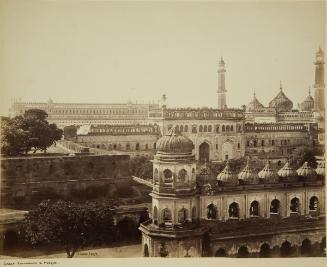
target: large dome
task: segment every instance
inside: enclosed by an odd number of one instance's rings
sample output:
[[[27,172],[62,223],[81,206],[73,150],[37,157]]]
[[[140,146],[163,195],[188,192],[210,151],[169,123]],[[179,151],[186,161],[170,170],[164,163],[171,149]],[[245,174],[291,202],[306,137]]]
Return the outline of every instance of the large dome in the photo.
[[[176,126],[173,126],[168,132],[168,133],[163,136],[158,140],[156,144],[156,148],[158,152],[168,153],[175,154],[175,153],[180,154],[180,153],[187,154],[192,153],[192,151],[194,147],[193,143],[189,138],[182,136],[176,128]]]
[[[280,86],[280,91],[274,99],[269,102],[269,107],[274,108],[275,108],[279,111],[292,111],[293,106],[293,102],[285,95],[282,89],[282,86]]]
[[[264,106],[260,103],[256,97],[255,92],[252,100],[246,107],[246,111],[251,112],[255,111],[259,109],[264,108]]]

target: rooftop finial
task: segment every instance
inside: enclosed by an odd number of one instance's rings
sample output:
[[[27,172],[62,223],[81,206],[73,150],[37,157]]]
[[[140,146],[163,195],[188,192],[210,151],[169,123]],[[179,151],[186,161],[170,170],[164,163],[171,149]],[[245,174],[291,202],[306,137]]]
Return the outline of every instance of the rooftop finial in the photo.
[[[226,64],[225,63],[222,56],[221,57],[221,58],[219,62],[220,65]]]
[[[280,89],[282,92],[282,81],[280,79]]]
[[[254,88],[253,93],[254,99],[256,97],[256,93]]]
[[[311,96],[311,87],[309,85],[309,96]]]

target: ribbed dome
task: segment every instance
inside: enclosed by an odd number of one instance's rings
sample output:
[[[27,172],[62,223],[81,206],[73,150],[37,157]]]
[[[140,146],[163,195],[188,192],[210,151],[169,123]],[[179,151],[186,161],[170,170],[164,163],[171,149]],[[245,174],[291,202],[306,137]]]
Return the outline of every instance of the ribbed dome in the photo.
[[[271,168],[270,163],[268,160],[266,164],[264,167],[258,174],[259,178],[265,180],[265,182],[269,183],[270,182],[272,183],[277,181],[277,173]]]
[[[176,128],[176,126],[173,126],[168,132],[167,134],[163,136],[158,140],[156,144],[156,148],[158,152],[171,153],[178,153],[176,154],[183,153],[192,153],[193,148],[194,146],[192,141],[188,138],[181,135]]]
[[[312,111],[312,110],[314,107],[314,100],[312,96],[311,97],[310,88],[309,90],[309,94],[306,98],[299,106],[302,111]]]
[[[257,173],[254,172],[250,166],[250,160],[248,159],[245,167],[238,175],[238,179],[242,181],[247,184],[253,184],[258,183],[258,177]]]
[[[279,111],[291,111],[293,107],[293,103],[284,93],[282,89],[282,86],[280,86],[280,91],[274,99],[269,102],[269,107],[275,108]]]
[[[283,167],[277,172],[278,176],[282,178],[290,178],[295,177],[297,176],[297,172],[292,168],[290,166],[289,162],[287,161]]]
[[[234,174],[230,168],[229,163],[229,161],[228,160],[225,167],[217,176],[217,180],[223,183],[224,184],[237,184],[238,182],[236,174]]]
[[[246,107],[246,111],[251,112],[255,111],[261,108],[264,108],[264,106],[260,103],[256,97],[255,93],[252,100]]]
[[[316,170],[317,175],[324,176],[325,176],[325,161],[321,161],[321,163],[320,161],[317,167]]]
[[[308,165],[308,162],[304,162],[304,164],[297,170],[297,174],[302,177],[308,178],[312,178],[316,177],[316,171]]]

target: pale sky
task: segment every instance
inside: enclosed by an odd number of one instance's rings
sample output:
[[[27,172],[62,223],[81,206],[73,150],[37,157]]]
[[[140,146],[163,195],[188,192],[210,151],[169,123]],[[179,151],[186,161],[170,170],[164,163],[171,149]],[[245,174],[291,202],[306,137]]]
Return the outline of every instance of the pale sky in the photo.
[[[7,115],[11,99],[20,97],[24,101],[47,101],[50,97],[56,102],[82,102],[121,103],[129,100],[141,102],[157,101],[162,94],[166,93],[168,107],[217,107],[217,67],[219,58],[223,56],[226,63],[226,75],[227,103],[229,107],[238,107],[249,102],[255,89],[257,97],[265,106],[278,92],[281,79],[285,93],[293,102],[295,107],[308,95],[308,87],[314,83],[314,61],[315,53],[320,45],[324,49],[325,31],[324,27],[325,13],[324,2],[227,3],[222,2],[133,2],[79,1],[26,1],[4,0],[1,6],[2,56],[0,70],[2,74],[1,88],[0,115]]]

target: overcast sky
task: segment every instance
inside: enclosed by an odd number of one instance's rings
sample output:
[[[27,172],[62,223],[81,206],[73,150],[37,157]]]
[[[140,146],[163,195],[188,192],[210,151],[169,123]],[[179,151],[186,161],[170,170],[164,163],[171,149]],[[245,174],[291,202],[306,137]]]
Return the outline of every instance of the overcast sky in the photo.
[[[162,94],[166,93],[168,107],[196,106],[217,107],[217,67],[220,56],[224,57],[226,68],[227,103],[229,107],[238,107],[249,102],[255,89],[258,99],[265,105],[279,92],[279,80],[282,80],[285,94],[297,105],[308,95],[308,87],[314,83],[314,56],[319,46],[324,47],[324,21],[325,11],[324,2],[298,3],[294,2],[274,3],[201,3],[171,2],[167,3],[142,2],[127,2],[33,1],[19,1],[11,0],[2,2],[2,36],[4,37],[2,51],[3,74],[1,88],[0,114],[7,115],[11,98],[20,98],[24,101],[47,101],[50,97],[56,102],[96,102],[121,103],[129,100],[141,102],[157,101]]]

